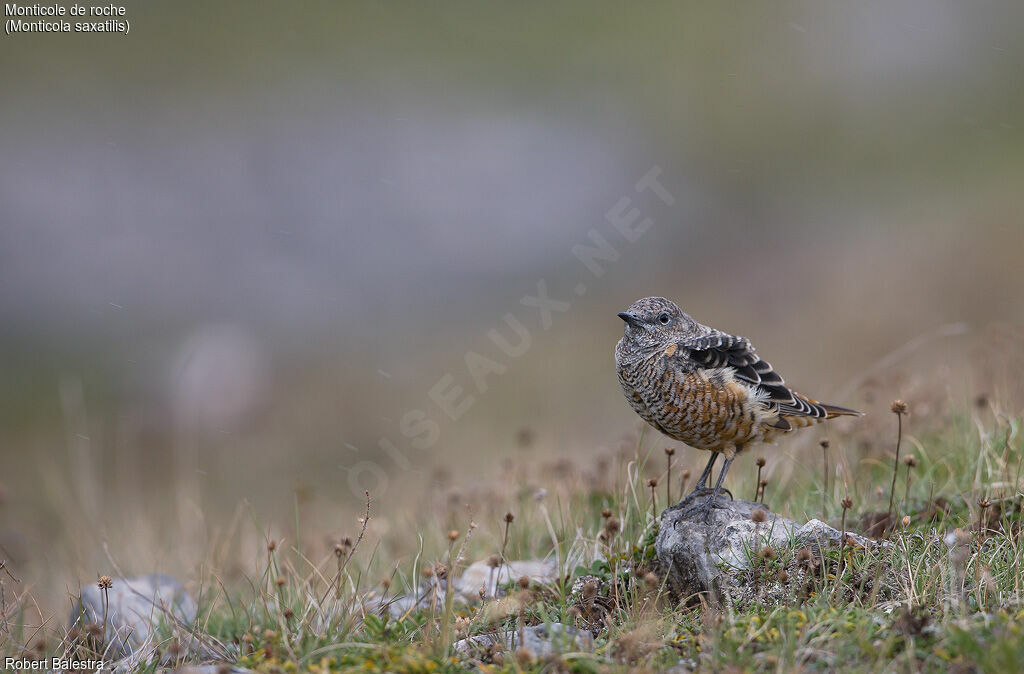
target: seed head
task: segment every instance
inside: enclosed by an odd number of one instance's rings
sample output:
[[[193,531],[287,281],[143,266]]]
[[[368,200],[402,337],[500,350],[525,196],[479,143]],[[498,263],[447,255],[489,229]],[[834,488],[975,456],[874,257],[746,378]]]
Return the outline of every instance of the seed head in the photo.
[[[783,584],[788,582],[789,578],[788,574],[785,569],[780,569],[777,575],[778,582]]]
[[[334,553],[336,557],[340,558],[345,555],[346,549],[341,543],[337,543],[334,547]]]
[[[381,580],[381,586],[384,590],[388,590],[389,589],[391,584],[391,580],[389,578],[385,578]]]
[[[756,461],[756,465],[759,467],[763,467],[766,465],[766,461],[764,457],[757,457]]]
[[[275,583],[278,587],[283,587],[287,583],[286,579],[282,576],[281,577],[277,577]]]
[[[85,631],[88,636],[94,638],[98,638],[102,635],[104,630],[102,626],[95,622],[91,622],[85,625]]]
[[[767,520],[767,512],[764,508],[755,509],[751,515],[751,520],[758,524],[763,523]]]
[[[112,580],[110,576],[104,575],[99,578],[97,584],[99,589],[104,590],[108,590],[112,588]]]
[[[610,537],[616,535],[620,530],[621,524],[617,517],[609,517],[605,522],[604,526],[604,530],[606,534]]]
[[[901,521],[902,525],[904,528],[909,527],[909,526],[911,522],[911,518],[909,515],[905,515],[902,519]]]
[[[511,512],[507,512],[504,517],[504,521],[508,524],[510,524],[515,520],[514,516]]]
[[[521,589],[528,589],[530,585],[530,580],[528,576],[523,575],[518,578],[518,584]]]
[[[898,415],[905,415],[908,409],[907,404],[901,399],[897,399],[892,402],[891,407],[892,412]]]
[[[800,562],[805,563],[810,561],[812,557],[812,553],[810,548],[804,545],[797,553],[797,560]]]
[[[643,577],[644,582],[646,587],[648,591],[653,591],[657,589],[660,583],[658,576],[652,572],[647,572]]]
[[[267,543],[267,550],[271,552],[275,550],[277,546],[277,542],[273,539],[270,539]]]
[[[241,640],[245,643],[249,644],[253,643],[254,639],[253,635],[249,633],[245,633],[242,637],[243,638]]]
[[[768,483],[768,481],[766,478],[762,478],[759,483],[760,487],[766,487]]]
[[[916,467],[918,464],[916,457],[913,455],[908,455],[903,459],[903,463],[910,468]]]
[[[672,447],[665,447],[664,450],[665,454],[670,457],[674,455],[676,450]]]
[[[685,470],[682,470],[681,475],[682,479],[687,480],[691,476],[691,472],[687,469],[683,469]]]
[[[987,509],[991,504],[991,502],[986,498],[981,498],[978,502],[978,506],[983,509]]]
[[[607,519],[611,517],[612,515],[612,510],[609,508],[603,508],[601,512],[601,516],[602,518]]]
[[[448,567],[444,564],[439,562],[434,565],[434,574],[438,579],[443,580],[447,578],[448,572]]]
[[[658,483],[658,479],[655,477],[653,477],[648,480],[648,486],[652,488],[653,488],[657,487]]]
[[[268,641],[272,641],[276,636],[276,632],[268,628],[264,630],[263,638]]]
[[[501,560],[500,556],[496,554],[493,554],[488,557],[487,561],[487,565],[492,568],[496,568],[501,566]]]
[[[841,505],[844,510],[847,510],[853,507],[853,502],[851,498],[847,496],[841,500]]]
[[[525,647],[521,647],[516,650],[516,658],[520,664],[525,665],[533,662],[535,657],[532,651]]]
[[[760,550],[759,555],[763,560],[771,560],[776,558],[776,552],[771,546],[765,546]]]
[[[282,613],[283,617],[287,620],[290,620],[294,615],[294,611],[290,608],[285,608],[283,612]]]
[[[452,542],[456,541],[460,535],[458,530],[453,529],[448,531],[447,536],[448,540]]]
[[[827,439],[823,439],[819,442],[820,446],[824,449],[828,449],[830,446],[830,441],[826,438]]]
[[[598,586],[597,582],[593,580],[589,580],[583,585],[582,590],[582,594],[583,598],[589,600],[596,596],[598,590]]]

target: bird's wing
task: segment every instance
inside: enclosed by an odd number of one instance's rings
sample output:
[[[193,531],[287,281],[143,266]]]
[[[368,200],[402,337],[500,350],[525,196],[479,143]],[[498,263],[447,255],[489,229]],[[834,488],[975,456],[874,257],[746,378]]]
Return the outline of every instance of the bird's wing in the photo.
[[[710,333],[684,341],[680,346],[688,350],[690,359],[699,366],[705,368],[729,367],[733,369],[738,380],[759,388],[767,394],[767,402],[782,415],[805,416],[820,418],[827,418],[844,409],[819,403],[791,390],[772,366],[757,355],[754,348],[747,339],[712,329]]]

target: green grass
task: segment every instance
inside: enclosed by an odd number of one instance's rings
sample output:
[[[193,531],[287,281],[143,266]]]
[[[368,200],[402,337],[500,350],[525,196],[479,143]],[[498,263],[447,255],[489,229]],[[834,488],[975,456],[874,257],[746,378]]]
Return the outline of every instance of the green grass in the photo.
[[[557,560],[561,578],[547,585],[509,583],[507,598],[469,605],[436,600],[394,619],[384,608],[396,596],[413,592],[430,598],[435,577],[458,574],[469,562],[501,553],[506,524],[498,516],[476,524],[466,512],[453,512],[443,524],[460,523],[459,531],[425,533],[411,556],[384,560],[370,536],[313,561],[295,545],[270,545],[247,582],[226,586],[211,568],[200,571],[200,617],[190,635],[165,625],[160,634],[160,652],[173,654],[192,637],[223,658],[262,672],[449,672],[478,668],[489,671],[619,671],[632,668],[658,670],[681,662],[710,671],[1015,671],[1024,659],[1024,621],[1021,492],[1022,420],[977,411],[918,437],[905,434],[903,455],[915,455],[909,492],[905,492],[907,466],[900,462],[896,483],[897,528],[886,547],[858,548],[832,549],[803,560],[796,546],[783,546],[756,563],[757,584],[766,600],[726,607],[668,596],[652,549],[665,499],[665,454],[641,440],[629,456],[609,468],[607,480],[570,480],[570,486],[540,494],[523,488],[517,497],[504,555],[509,559],[548,558]],[[809,469],[783,485],[770,485],[767,501],[783,514],[823,516],[838,526],[843,495],[854,500],[847,517],[847,529],[858,531],[866,514],[887,509],[894,458],[890,452],[861,457],[827,493],[821,475]],[[541,661],[526,653],[480,652],[474,658],[456,655],[450,645],[457,638],[545,622],[571,623],[594,632],[596,650]],[[9,591],[0,650],[15,653],[38,640],[21,628],[27,603],[12,604]],[[748,475],[737,474],[730,486],[738,496],[749,497],[754,488],[753,461]],[[51,625],[50,650],[66,652],[71,641],[58,625]],[[596,593],[571,591],[581,576],[593,576]],[[648,478],[661,470],[653,506]],[[952,549],[942,540],[948,531],[961,530]],[[427,527],[412,521],[404,537]],[[853,453],[835,439],[830,451]],[[388,504],[372,504],[371,519],[377,516]],[[88,652],[89,644],[77,645],[79,656]],[[991,502],[982,516],[981,499]],[[895,446],[895,427],[887,444]]]

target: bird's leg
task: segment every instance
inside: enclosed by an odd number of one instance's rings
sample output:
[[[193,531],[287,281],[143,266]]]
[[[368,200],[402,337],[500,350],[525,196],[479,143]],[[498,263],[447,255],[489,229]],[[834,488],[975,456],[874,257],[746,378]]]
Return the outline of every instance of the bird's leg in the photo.
[[[719,455],[719,452],[712,452],[709,460],[701,475],[696,480],[694,488],[691,493],[709,489],[709,483],[714,465]]]
[[[736,454],[732,456],[727,456],[717,479],[711,496],[703,507],[705,523],[709,520],[711,508],[714,507],[716,501],[722,489],[722,484],[726,474]]]

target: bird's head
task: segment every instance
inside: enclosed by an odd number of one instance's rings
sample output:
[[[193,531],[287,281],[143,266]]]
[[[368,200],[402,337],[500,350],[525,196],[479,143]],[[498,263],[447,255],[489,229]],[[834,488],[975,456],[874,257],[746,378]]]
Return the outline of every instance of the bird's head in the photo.
[[[625,311],[617,314],[625,323],[623,341],[635,350],[646,351],[665,347],[692,335],[698,324],[672,301],[662,297],[646,297],[635,302]]]

